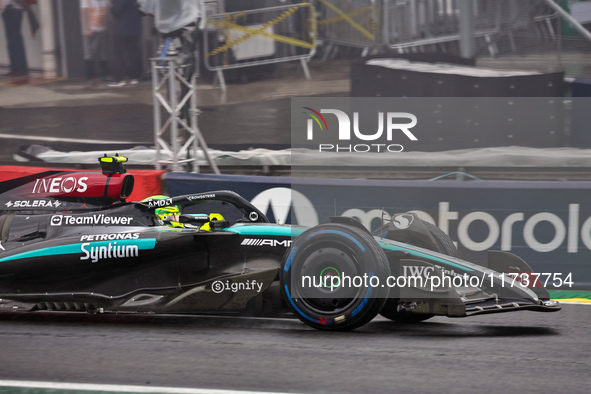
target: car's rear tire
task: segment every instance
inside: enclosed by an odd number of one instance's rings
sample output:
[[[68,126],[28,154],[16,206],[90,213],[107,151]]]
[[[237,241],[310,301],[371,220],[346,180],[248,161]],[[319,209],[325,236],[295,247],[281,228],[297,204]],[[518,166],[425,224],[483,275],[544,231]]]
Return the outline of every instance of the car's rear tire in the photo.
[[[385,254],[372,235],[362,229],[342,224],[330,223],[311,228],[295,239],[284,258],[280,276],[282,295],[292,312],[305,324],[320,330],[350,330],[360,327],[374,318],[382,308],[388,296],[388,287],[384,285],[391,271]],[[339,286],[335,288],[328,286],[327,276],[363,277],[366,275],[371,280],[358,287]],[[323,286],[311,287],[309,280],[304,287],[302,280],[305,276],[324,280]],[[371,286],[378,281],[381,285]],[[377,277],[377,281],[371,278]]]
[[[412,313],[405,311],[398,311],[398,299],[388,299],[380,312],[380,315],[399,323],[408,324],[416,323],[430,319],[436,315],[430,314],[422,314]],[[423,221],[423,223],[429,231],[436,243],[437,247],[434,251],[454,257],[458,257],[459,255],[458,251],[450,237],[447,234],[437,227],[429,222]],[[429,250],[434,248],[425,246]],[[415,245],[421,247],[423,245]]]

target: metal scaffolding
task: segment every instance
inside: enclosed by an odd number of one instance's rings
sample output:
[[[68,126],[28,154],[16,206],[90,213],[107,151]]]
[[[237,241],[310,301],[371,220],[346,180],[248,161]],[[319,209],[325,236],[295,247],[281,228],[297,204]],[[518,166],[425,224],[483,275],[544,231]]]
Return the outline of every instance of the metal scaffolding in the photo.
[[[183,165],[191,163],[193,172],[198,173],[200,156],[204,158],[215,173],[220,174],[219,169],[209,153],[207,144],[198,127],[198,116],[200,112],[197,107],[196,86],[196,74],[191,72],[189,77],[185,77],[192,64],[182,64],[181,56],[174,50],[163,50],[164,55],[160,57],[151,59],[154,110],[154,133],[156,152],[155,163],[157,169],[161,169],[163,164],[167,165],[174,171],[182,171]],[[166,154],[165,158],[162,154],[162,150]]]

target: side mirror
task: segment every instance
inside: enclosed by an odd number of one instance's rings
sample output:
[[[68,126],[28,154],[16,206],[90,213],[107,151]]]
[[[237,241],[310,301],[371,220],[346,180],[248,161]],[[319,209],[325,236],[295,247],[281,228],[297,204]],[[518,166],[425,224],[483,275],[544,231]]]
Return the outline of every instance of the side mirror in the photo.
[[[230,226],[230,223],[227,221],[218,221],[214,220],[209,222],[212,230],[220,230],[226,228]]]

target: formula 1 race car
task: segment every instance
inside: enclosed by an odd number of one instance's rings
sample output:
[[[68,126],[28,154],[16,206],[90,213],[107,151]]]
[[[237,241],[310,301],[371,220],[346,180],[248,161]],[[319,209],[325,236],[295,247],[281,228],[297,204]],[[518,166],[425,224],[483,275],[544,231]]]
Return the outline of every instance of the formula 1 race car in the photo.
[[[455,317],[521,310],[556,311],[561,308],[535,280],[529,281],[532,269],[517,256],[504,252],[490,252],[486,267],[458,259],[456,248],[445,233],[411,214],[400,214],[373,235],[356,220],[346,217],[333,217],[329,223],[307,228],[303,226],[272,224],[262,212],[242,197],[231,191],[216,191],[172,197],[156,196],[137,202],[126,202],[133,189],[134,179],[123,167],[125,157],[101,157],[102,172],[70,172],[50,171],[0,183],[0,311],[19,312],[48,311],[77,311],[97,313],[204,313],[276,316],[290,311],[303,322],[317,329],[344,330],[362,326],[379,314],[398,322],[417,322],[436,315]]]

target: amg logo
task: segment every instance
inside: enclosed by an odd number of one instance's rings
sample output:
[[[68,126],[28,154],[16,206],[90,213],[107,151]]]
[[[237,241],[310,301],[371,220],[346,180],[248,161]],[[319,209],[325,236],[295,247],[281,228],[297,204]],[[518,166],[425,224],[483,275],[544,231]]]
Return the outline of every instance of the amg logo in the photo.
[[[273,247],[277,246],[281,246],[286,248],[291,246],[292,240],[286,240],[264,239],[258,239],[246,238],[242,241],[241,245],[248,246],[269,246]]]

